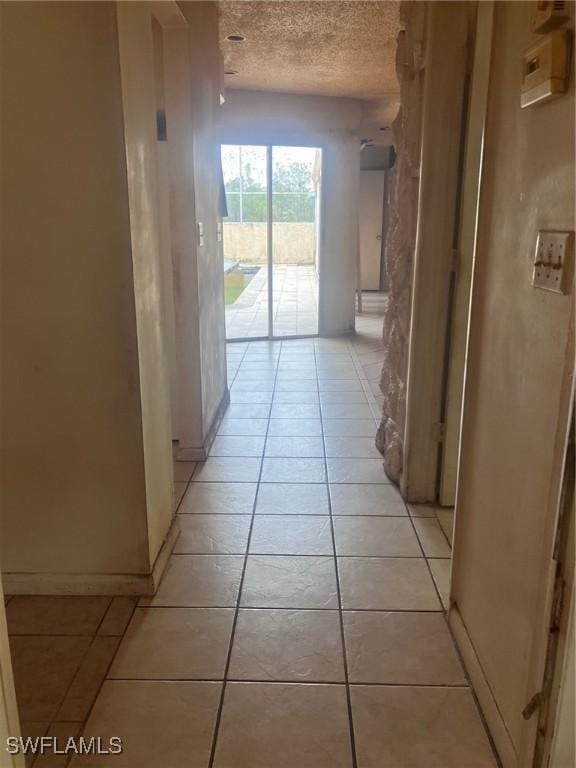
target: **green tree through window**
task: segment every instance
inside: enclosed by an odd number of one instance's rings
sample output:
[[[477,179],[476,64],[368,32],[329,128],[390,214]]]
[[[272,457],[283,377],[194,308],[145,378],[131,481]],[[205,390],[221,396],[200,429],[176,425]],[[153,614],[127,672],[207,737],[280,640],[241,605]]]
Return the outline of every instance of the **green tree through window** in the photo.
[[[273,168],[273,222],[314,222],[316,193],[309,166],[305,162],[294,161],[289,163],[275,164]],[[251,162],[247,160],[243,165],[242,173],[228,179],[225,183],[228,211],[227,222],[265,222],[267,218],[267,204],[266,187],[257,177]]]

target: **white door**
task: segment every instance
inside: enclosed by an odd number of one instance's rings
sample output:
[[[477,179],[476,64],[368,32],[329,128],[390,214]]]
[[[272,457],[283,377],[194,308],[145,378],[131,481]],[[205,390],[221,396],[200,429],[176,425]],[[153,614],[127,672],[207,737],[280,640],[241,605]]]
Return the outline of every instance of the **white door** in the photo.
[[[360,178],[359,231],[361,290],[379,290],[380,285],[384,191],[385,171],[360,171]]]

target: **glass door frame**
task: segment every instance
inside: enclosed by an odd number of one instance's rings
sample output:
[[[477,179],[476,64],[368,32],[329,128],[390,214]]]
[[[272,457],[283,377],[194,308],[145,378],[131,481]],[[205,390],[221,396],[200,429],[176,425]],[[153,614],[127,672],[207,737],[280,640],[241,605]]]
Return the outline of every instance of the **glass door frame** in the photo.
[[[219,146],[253,146],[266,148],[266,194],[267,256],[266,267],[268,271],[267,276],[268,332],[267,336],[238,337],[231,339],[225,338],[227,343],[273,340],[295,340],[319,337],[320,332],[320,314],[323,280],[323,238],[324,222],[323,218],[324,206],[324,191],[325,149],[324,144],[299,142],[276,144],[272,144],[264,142],[243,142],[236,145],[224,142]],[[320,150],[320,180],[318,196],[318,213],[319,221],[314,220],[315,229],[318,233],[317,256],[318,287],[317,326],[316,333],[274,336],[273,273],[274,262],[273,241],[273,153],[274,147],[312,148]]]

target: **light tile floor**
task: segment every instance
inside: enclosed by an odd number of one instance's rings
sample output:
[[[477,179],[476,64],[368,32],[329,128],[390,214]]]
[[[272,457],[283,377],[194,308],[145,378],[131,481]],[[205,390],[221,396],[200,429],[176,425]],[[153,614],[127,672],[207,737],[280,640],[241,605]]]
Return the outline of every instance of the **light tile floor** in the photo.
[[[273,319],[275,336],[291,336],[312,335],[318,333],[318,276],[314,265],[273,265]],[[268,335],[268,290],[267,267],[263,265],[236,301],[225,308],[227,339],[263,337]]]
[[[374,362],[379,350],[379,324],[373,319],[355,339],[261,342],[229,346],[232,406],[205,464],[177,464],[176,506],[182,531],[156,596],[139,600],[100,598],[11,598],[7,608],[19,701],[26,732],[124,738],[123,757],[76,757],[70,764],[76,768],[493,768],[497,765],[445,618],[442,604],[450,562],[451,512],[423,505],[407,507],[383,473],[373,442],[379,411]],[[68,764],[37,759],[33,768]],[[364,406],[334,411],[333,406]]]

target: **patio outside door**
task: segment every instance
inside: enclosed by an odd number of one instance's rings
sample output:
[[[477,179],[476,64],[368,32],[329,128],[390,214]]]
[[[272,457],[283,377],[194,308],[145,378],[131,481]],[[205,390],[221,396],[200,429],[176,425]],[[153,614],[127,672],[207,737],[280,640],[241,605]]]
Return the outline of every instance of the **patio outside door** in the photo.
[[[242,145],[222,145],[222,160],[228,215],[224,220],[223,227],[226,334],[228,341],[261,338],[279,338],[309,336],[318,334],[318,299],[319,273],[321,152],[320,148]]]

